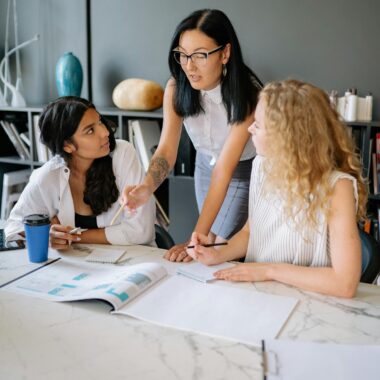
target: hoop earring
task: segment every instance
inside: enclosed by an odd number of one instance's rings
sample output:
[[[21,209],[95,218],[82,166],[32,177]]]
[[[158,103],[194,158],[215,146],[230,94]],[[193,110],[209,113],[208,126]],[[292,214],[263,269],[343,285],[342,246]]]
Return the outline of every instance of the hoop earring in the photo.
[[[226,64],[223,64],[222,75],[224,77],[226,77],[227,73],[227,68]]]

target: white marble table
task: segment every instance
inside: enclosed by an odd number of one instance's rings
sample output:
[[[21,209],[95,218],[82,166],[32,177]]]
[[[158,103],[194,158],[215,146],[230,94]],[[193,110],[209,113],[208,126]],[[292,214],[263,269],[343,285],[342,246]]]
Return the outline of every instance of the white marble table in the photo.
[[[63,303],[50,302],[0,290],[0,379],[52,379],[57,380],[82,379],[208,379],[262,379],[261,353],[259,348],[173,329],[161,327],[124,316],[109,314],[110,307],[104,303],[94,301]],[[356,298],[351,300],[340,299],[303,291],[274,282],[253,284],[234,284],[242,287],[272,294],[291,296],[299,299],[299,303],[279,335],[279,339],[326,342],[364,344],[380,344],[380,287],[360,284]],[[39,265],[28,263],[25,250],[0,252],[0,285],[28,271]],[[165,262],[161,257],[163,251],[153,248],[143,247],[128,260],[129,264],[147,261],[163,262],[171,274],[178,264]],[[66,260],[84,260],[72,254],[64,254]],[[48,256],[53,258],[59,255],[56,251],[51,251]]]

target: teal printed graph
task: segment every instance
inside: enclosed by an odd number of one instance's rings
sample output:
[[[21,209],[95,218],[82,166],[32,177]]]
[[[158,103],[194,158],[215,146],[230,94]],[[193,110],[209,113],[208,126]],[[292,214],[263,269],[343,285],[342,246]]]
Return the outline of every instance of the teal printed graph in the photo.
[[[129,298],[128,294],[122,291],[121,293],[116,293],[114,288],[110,288],[106,293],[109,294],[116,296],[119,300],[123,302],[127,300]]]
[[[55,288],[48,292],[48,294],[53,295],[60,295],[59,292],[60,292],[64,289],[62,287],[59,287]]]
[[[56,295],[60,296],[62,294],[59,294],[60,292],[65,290],[66,289],[74,289],[78,287],[76,285],[66,284],[61,284],[61,285],[49,291],[48,294],[52,295]]]
[[[140,287],[148,285],[150,282],[151,284],[151,279],[147,276],[143,274],[139,273],[137,273],[131,275],[126,278],[126,281],[131,282]]]
[[[88,275],[87,273],[82,273],[78,275],[72,278],[74,279],[72,280],[79,281],[89,276]]]
[[[112,283],[108,283],[104,284],[101,284],[95,287],[94,286],[94,290],[103,289],[107,288],[112,285],[110,284]]]

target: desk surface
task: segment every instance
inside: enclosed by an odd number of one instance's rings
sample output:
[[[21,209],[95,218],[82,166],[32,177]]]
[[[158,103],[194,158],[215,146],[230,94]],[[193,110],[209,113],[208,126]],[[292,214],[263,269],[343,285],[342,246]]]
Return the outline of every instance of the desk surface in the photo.
[[[262,379],[261,353],[259,348],[173,329],[161,327],[124,316],[110,314],[108,304],[94,301],[62,303],[50,302],[0,290],[0,379],[11,379],[113,379]],[[328,297],[272,282],[253,284],[249,283],[232,285],[272,294],[292,296],[300,301],[279,335],[279,339],[358,344],[380,344],[380,286],[360,284],[356,298],[351,300]],[[39,265],[27,263],[26,251],[0,252],[0,280],[1,284],[31,270]],[[151,261],[163,263],[170,273],[174,273],[178,264],[162,260],[162,251],[155,248],[140,247],[139,251],[129,258],[128,263],[133,264],[146,261]],[[64,254],[65,259],[83,261],[83,257]],[[48,255],[52,258],[60,255],[53,249]]]

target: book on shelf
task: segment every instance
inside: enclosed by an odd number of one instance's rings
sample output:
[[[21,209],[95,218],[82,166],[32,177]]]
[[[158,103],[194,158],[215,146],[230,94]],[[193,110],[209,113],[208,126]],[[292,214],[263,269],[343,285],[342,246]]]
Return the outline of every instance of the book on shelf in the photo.
[[[150,161],[159,143],[160,137],[160,130],[159,123],[154,120],[149,120],[137,119],[128,121],[128,129],[129,139],[135,149],[145,172],[148,171]],[[170,220],[157,198],[155,196],[156,210],[156,222],[167,230],[170,222]]]
[[[125,315],[160,325],[214,336],[249,344],[260,345],[260,339],[275,338],[289,317],[298,301],[294,298],[256,292],[238,287],[221,285],[216,282],[204,283],[179,275],[169,273],[167,263],[147,262],[125,266],[117,266],[113,264],[88,263],[80,259],[64,259],[49,262],[40,268],[0,286],[4,290],[52,301],[102,300],[111,305],[114,313]],[[137,251],[145,255],[147,247],[126,246],[126,255],[136,255]],[[82,250],[86,247],[81,245]]]
[[[21,170],[4,173],[3,178],[2,198],[1,203],[1,219],[5,221],[8,217],[14,205],[20,197],[21,193],[28,182],[31,174],[31,169],[25,169]]]
[[[380,241],[380,232],[379,228],[380,228],[379,224],[379,220],[374,218],[373,220],[372,218],[372,229],[371,233],[374,238],[378,241]]]
[[[20,157],[24,160],[30,160],[30,151],[21,138],[19,132],[18,133],[16,126],[12,123],[1,119],[0,123],[2,127],[6,133],[9,139],[12,143],[16,150],[16,151]]]
[[[52,155],[49,149],[41,142],[40,135],[40,129],[38,124],[39,120],[39,115],[33,115],[33,126],[35,141],[35,148],[37,161],[38,161],[43,163],[48,161],[52,156]]]
[[[378,194],[379,182],[378,184],[377,166],[377,157],[376,153],[372,153],[372,176],[373,192],[375,195]]]
[[[372,219],[368,218],[364,220],[362,228],[367,234],[370,234],[371,228],[371,220]]]
[[[21,134],[20,132],[20,137],[26,145],[27,146],[30,148],[31,147],[31,143],[30,139],[29,132],[22,132]]]
[[[147,172],[149,165],[151,159],[158,145],[160,137],[160,131],[159,122],[152,120],[142,120],[139,119],[135,120],[128,120],[129,133],[129,137],[130,141],[135,148],[145,172]]]

